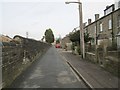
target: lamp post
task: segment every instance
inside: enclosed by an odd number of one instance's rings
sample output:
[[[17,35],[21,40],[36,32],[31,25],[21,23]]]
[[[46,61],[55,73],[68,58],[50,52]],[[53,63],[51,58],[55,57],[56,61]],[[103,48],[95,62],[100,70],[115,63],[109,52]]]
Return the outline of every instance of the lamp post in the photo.
[[[77,28],[74,28],[72,32],[75,32],[73,31],[77,32],[75,31],[80,27],[75,27]]]
[[[84,34],[83,27],[83,23],[82,10],[82,4],[79,0],[78,2],[64,2],[67,4],[73,3],[77,3],[79,6],[79,20],[80,34],[80,47],[82,54],[82,58],[85,58],[85,53],[84,40]]]

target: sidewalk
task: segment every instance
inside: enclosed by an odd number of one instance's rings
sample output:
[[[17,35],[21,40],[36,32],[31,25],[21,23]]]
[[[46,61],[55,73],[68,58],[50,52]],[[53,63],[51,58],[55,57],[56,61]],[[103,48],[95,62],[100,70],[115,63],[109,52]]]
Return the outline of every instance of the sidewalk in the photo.
[[[66,60],[70,62],[75,69],[81,74],[90,85],[94,88],[117,88],[119,87],[118,82],[119,80],[120,82],[120,79],[118,80],[119,79],[108,72],[104,70],[104,69],[97,65],[90,62],[86,60],[84,60],[78,55],[74,55],[70,52],[65,51],[63,50],[59,50],[59,52]]]

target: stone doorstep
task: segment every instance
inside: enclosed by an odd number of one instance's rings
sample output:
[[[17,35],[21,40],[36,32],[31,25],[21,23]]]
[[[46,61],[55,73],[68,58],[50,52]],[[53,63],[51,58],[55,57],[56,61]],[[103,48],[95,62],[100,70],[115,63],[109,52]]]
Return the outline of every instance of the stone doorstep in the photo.
[[[90,52],[86,52],[88,54],[96,56],[95,55],[95,54]]]

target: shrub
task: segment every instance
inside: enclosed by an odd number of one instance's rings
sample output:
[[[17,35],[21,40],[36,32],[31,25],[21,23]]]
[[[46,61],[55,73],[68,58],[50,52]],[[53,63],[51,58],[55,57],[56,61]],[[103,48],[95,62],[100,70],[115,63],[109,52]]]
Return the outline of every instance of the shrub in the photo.
[[[75,44],[73,42],[71,48],[73,50],[75,50]]]
[[[80,47],[79,45],[77,48],[78,55],[79,54],[80,55],[81,54]]]
[[[110,51],[117,50],[117,44],[113,44],[112,46],[107,47],[107,50]]]

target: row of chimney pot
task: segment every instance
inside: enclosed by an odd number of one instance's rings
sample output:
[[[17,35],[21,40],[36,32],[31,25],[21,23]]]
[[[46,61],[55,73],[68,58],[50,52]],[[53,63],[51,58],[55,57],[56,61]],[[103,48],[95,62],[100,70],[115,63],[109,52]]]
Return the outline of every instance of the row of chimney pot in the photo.
[[[95,21],[99,19],[99,14],[95,14]],[[93,19],[88,19],[88,25],[91,24],[92,20]]]

